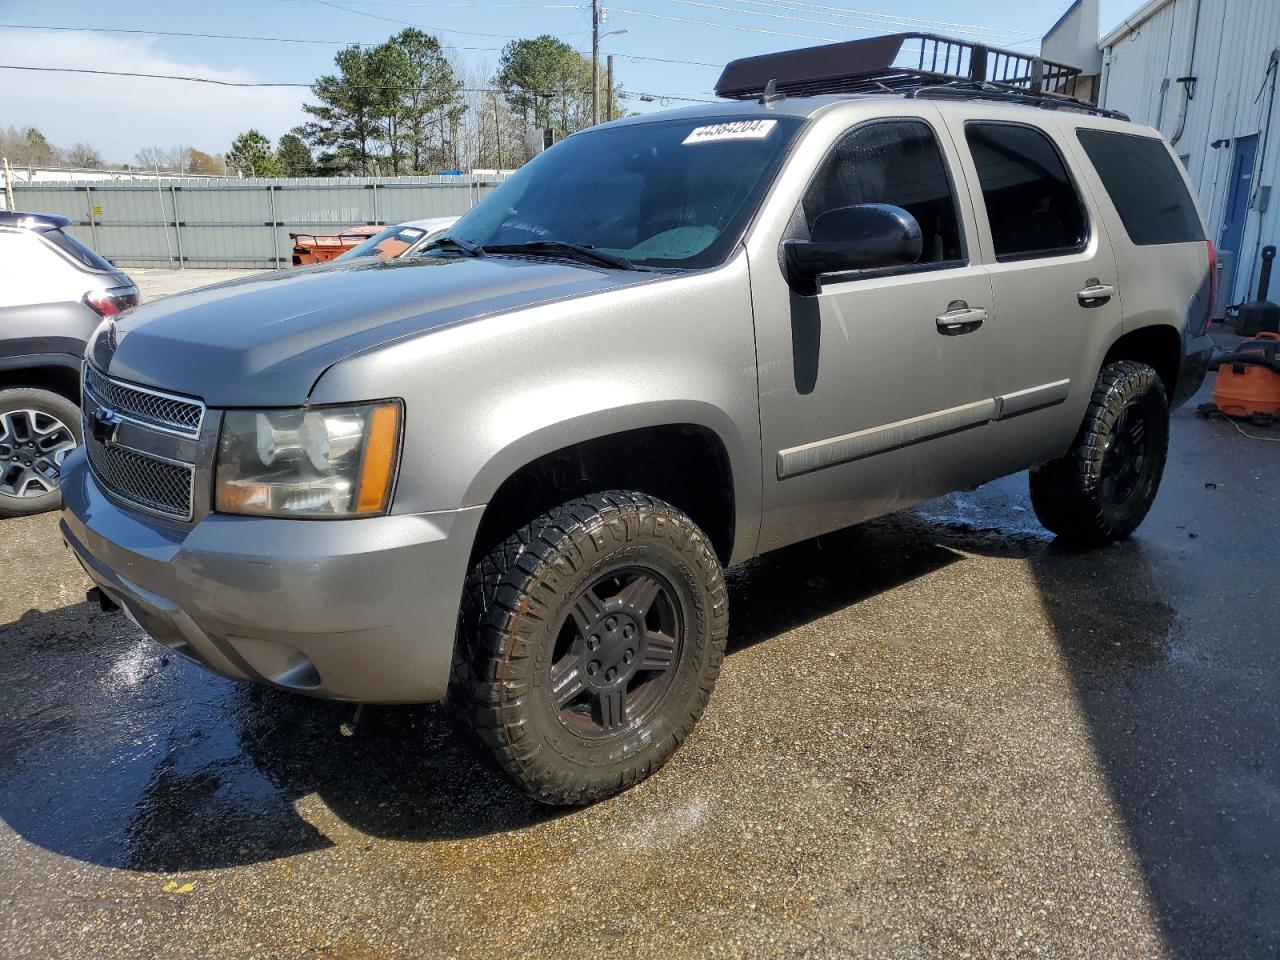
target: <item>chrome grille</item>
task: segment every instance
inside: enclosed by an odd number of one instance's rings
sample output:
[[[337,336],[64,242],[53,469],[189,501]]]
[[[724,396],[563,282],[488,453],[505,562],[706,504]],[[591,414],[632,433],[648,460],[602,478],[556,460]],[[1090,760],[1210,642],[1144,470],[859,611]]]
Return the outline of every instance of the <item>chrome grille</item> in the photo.
[[[206,408],[201,402],[126,383],[104,376],[86,362],[85,367],[85,387],[99,403],[109,407],[123,417],[142,424],[193,438],[198,437]]]
[[[188,520],[192,515],[192,493],[194,469],[190,466],[161,459],[117,444],[105,445],[93,438],[90,426],[85,429],[85,450],[94,474],[108,491],[137,506],[175,519]]]

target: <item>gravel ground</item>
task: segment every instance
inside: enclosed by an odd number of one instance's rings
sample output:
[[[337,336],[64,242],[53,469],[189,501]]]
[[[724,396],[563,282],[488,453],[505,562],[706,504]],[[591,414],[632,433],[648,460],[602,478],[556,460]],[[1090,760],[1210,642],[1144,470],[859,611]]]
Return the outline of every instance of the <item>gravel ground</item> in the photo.
[[[128,274],[138,287],[143,302],[149,302],[164,296],[203,286],[252,275],[264,271],[244,269],[208,269],[202,268],[180,269],[125,268]]]
[[[585,810],[555,813],[527,801],[458,742],[439,707],[369,709],[354,739],[338,735],[345,708],[219,680],[146,640],[124,619],[81,602],[88,583],[59,540],[55,516],[0,522],[0,932],[3,958],[405,958],[431,956],[842,957],[1262,958],[1280,955],[1280,679],[1274,592],[1280,449],[1241,438],[1229,423],[1196,419],[1189,406],[1178,413],[1164,490],[1140,533],[1125,544],[1083,555],[1055,546],[1032,519],[1023,475],[760,559],[732,573],[731,652],[703,723],[666,768],[630,793]]]

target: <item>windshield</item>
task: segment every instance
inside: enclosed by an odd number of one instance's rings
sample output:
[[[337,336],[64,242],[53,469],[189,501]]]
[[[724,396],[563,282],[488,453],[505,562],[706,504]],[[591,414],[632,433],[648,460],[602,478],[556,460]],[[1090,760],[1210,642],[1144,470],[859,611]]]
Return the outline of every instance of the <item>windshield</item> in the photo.
[[[424,228],[401,225],[393,225],[379,233],[375,234],[334,259],[349,259],[368,256],[374,256],[386,259],[392,259],[401,255],[413,245],[427,235],[428,231]]]
[[[796,118],[706,119],[673,120],[598,129],[570,136],[522,168],[446,232],[449,237],[488,248],[552,241],[588,247],[644,266],[693,268],[721,263],[735,245],[774,176],[801,121]]]

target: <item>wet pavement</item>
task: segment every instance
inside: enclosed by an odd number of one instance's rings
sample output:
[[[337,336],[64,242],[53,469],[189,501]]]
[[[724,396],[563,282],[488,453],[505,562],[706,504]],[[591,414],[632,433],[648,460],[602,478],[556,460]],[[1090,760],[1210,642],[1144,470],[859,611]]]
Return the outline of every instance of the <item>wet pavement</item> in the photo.
[[[524,799],[454,736],[442,708],[369,708],[354,739],[338,735],[348,709],[218,679],[144,639],[127,621],[81,602],[87,582],[59,540],[53,516],[0,522],[0,957],[392,958],[433,956],[1142,957],[1275,957],[1280,954],[1280,604],[1277,600],[1280,446],[1243,439],[1229,423],[1196,419],[1190,405],[1177,413],[1166,483],[1148,520],[1130,542],[1090,554],[1057,547],[1033,520],[1022,475],[760,559],[733,573],[731,647],[715,697],[695,734],[658,775],[627,794],[584,811],[553,812]]]

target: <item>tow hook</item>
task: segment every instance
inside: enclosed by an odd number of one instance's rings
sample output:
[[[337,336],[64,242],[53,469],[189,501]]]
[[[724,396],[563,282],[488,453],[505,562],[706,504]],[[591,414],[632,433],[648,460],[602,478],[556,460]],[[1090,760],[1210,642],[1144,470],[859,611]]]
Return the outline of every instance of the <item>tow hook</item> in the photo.
[[[120,610],[120,606],[98,587],[95,586],[87,591],[86,596],[86,601],[90,603],[96,603],[103,612],[112,612]]]
[[[351,737],[355,735],[364,708],[364,704],[358,704],[350,720],[343,722],[340,726],[339,731],[343,737]]]

